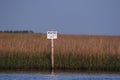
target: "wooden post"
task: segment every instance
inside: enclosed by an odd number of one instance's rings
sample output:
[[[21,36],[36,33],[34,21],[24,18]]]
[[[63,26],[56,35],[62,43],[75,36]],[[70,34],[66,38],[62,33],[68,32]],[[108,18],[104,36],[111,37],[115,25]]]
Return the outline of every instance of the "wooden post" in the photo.
[[[51,39],[51,67],[53,73],[54,71],[54,39],[57,39],[57,31],[47,31],[47,39]]]
[[[52,63],[52,72],[54,69],[54,42],[52,38],[51,41],[51,52],[52,52],[51,57],[52,61],[51,59]]]

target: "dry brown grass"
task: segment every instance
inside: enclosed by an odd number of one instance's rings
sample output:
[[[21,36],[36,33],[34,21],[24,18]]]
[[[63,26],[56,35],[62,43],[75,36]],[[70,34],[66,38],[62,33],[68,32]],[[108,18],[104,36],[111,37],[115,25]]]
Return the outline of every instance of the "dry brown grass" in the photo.
[[[113,59],[114,59],[118,62],[114,63],[114,62],[108,65],[116,64],[116,65],[118,64],[117,68],[118,67],[120,66],[119,62],[120,60],[120,36],[97,36],[79,35],[60,35],[59,33],[58,38],[59,39],[54,40],[55,53],[56,57],[58,55],[62,55],[63,57],[71,55],[75,57],[75,58],[80,57],[77,59],[75,59],[73,60],[77,60],[75,64],[71,64],[70,59],[70,57],[68,57],[69,65],[65,65],[66,63],[63,65],[62,65],[63,63],[59,61],[65,58],[58,59],[58,62],[55,63],[57,67],[64,66],[64,67],[67,66],[69,69],[71,66],[72,65],[74,66],[78,65],[77,69],[78,68],[83,65],[86,65],[90,63],[90,65],[87,66],[90,67],[91,67],[91,65],[99,67],[103,66],[104,68],[106,65],[107,61],[111,60],[107,57],[111,57],[114,56]],[[26,55],[34,54],[38,54],[42,55],[46,54],[50,54],[51,50],[50,46],[51,47],[50,43],[51,41],[46,38],[46,34],[16,34],[0,33],[0,54],[5,54],[9,55],[14,54],[28,54]],[[81,60],[82,59],[85,63],[87,59],[88,61],[88,63],[84,64],[78,60]],[[93,62],[92,60],[97,60],[97,58],[101,59],[97,62]],[[108,58],[108,60],[106,60],[104,59]],[[91,59],[92,57],[95,59]],[[104,60],[105,62],[101,62]],[[78,61],[80,62],[77,63],[77,61]],[[81,63],[80,64],[80,65],[77,64]],[[102,63],[97,63],[100,62]],[[81,59],[79,58],[81,57]],[[116,59],[117,57],[117,61]],[[85,58],[85,62],[84,60]],[[62,61],[64,62],[64,60]],[[85,57],[86,56],[88,57]],[[90,59],[90,62],[89,61]]]
[[[71,53],[76,55],[77,54],[93,54],[97,53],[102,54],[108,53],[106,54],[113,54],[120,55],[120,36],[91,36],[75,35],[61,35],[57,37],[59,38],[55,41],[55,48],[56,46],[55,52],[58,53],[67,54]]]
[[[50,43],[48,41],[46,38],[46,36],[42,34],[41,35],[35,34],[0,34],[0,52],[6,52],[10,54],[17,53],[24,53],[28,54],[33,53],[43,53],[47,51],[48,52],[50,51],[48,47]]]
[[[55,54],[60,54],[60,53],[64,55],[66,54],[70,54],[70,53],[75,55],[78,54],[89,54],[87,55],[99,53],[100,55],[105,54],[113,54],[120,55],[120,36],[94,36],[78,35],[58,35],[58,39],[56,40],[54,40]],[[24,53],[28,54],[33,53],[40,53],[38,54],[46,53],[50,53],[50,43],[51,41],[46,38],[46,34],[11,34],[3,33],[1,34],[0,35],[0,53],[5,52],[10,53],[8,54],[19,53]]]

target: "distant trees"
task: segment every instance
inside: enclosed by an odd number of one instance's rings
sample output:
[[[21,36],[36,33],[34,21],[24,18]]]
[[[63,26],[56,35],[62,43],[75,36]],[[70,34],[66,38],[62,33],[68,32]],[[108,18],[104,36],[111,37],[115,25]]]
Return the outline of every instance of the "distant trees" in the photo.
[[[11,31],[0,31],[0,33],[35,33],[33,31],[29,31],[25,30],[21,31],[15,31],[9,30]]]

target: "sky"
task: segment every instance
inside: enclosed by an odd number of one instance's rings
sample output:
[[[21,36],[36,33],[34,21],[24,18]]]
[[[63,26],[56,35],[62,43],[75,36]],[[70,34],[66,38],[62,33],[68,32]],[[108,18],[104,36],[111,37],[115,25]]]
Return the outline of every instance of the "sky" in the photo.
[[[0,0],[0,31],[11,30],[31,30],[37,33],[38,32],[46,33],[49,30],[55,30],[62,34],[75,34],[102,35],[120,35],[120,0]]]

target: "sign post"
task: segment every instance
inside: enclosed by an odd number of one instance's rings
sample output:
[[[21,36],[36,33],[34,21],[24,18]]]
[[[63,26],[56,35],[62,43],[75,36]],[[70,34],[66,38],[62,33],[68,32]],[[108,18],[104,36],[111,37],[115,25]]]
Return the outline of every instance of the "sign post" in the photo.
[[[54,70],[54,41],[55,40],[51,39],[51,49],[52,53],[51,57],[52,61],[52,67]]]
[[[51,57],[52,61],[51,59],[52,63],[51,61],[52,65],[51,63],[52,68],[52,72],[54,68],[54,39],[57,39],[57,31],[47,31],[47,39],[51,39]]]

